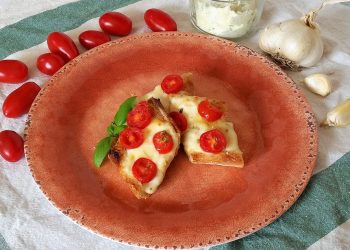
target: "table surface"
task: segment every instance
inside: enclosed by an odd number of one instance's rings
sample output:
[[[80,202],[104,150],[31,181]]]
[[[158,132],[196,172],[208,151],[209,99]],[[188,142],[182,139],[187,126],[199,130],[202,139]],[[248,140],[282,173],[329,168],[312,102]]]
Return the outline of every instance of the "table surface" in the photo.
[[[350,126],[343,128],[319,128],[319,158],[314,174],[306,190],[296,203],[283,216],[267,227],[241,240],[215,247],[215,249],[224,249],[241,248],[248,249],[271,248],[350,249],[350,139]],[[150,32],[143,22],[143,12],[150,8],[159,8],[168,12],[178,22],[178,31],[190,31],[197,32],[190,23],[188,1],[184,0],[175,1],[167,0],[160,1],[152,0],[103,0],[99,1],[87,0],[76,1],[66,0],[45,1],[37,0],[0,0],[0,59],[20,59],[29,66],[31,80],[42,86],[49,78],[38,71],[35,66],[37,56],[47,51],[46,40],[47,34],[53,31],[64,31],[76,41],[79,34],[86,29],[98,29],[98,18],[102,13],[113,10],[117,10],[129,16],[133,21],[133,33]],[[135,247],[126,246],[92,233],[78,226],[52,206],[36,185],[24,158],[16,163],[8,163],[0,158],[0,249],[131,249]],[[350,45],[347,41],[350,37],[350,7],[342,4],[337,4],[325,8],[320,14],[317,20],[321,28],[325,49],[324,56],[317,66],[298,72],[287,72],[305,94],[314,111],[318,121],[322,121],[328,111],[342,101],[350,98],[350,75],[348,71],[350,64]],[[321,4],[322,0],[301,0],[295,1],[267,0],[259,29],[276,22],[299,17],[308,10],[316,8]],[[313,73],[327,73],[333,83],[333,92],[325,98],[314,95],[305,89],[301,82],[304,78]],[[22,135],[27,116],[16,119],[6,118],[0,113],[0,130],[11,129]],[[260,51],[257,45],[258,33],[238,42],[255,50]],[[0,105],[6,96],[19,86],[3,84],[0,87]],[[83,48],[78,48],[83,53]]]

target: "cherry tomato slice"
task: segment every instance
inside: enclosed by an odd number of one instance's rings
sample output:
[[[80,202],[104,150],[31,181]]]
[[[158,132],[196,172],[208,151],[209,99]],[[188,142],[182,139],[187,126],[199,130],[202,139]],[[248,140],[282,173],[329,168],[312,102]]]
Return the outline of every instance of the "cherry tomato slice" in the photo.
[[[169,114],[171,118],[172,118],[180,131],[183,132],[187,129],[187,125],[188,126],[186,117],[181,113],[179,112],[172,112]]]
[[[153,116],[150,108],[147,102],[143,101],[136,105],[133,109],[133,110],[128,113],[127,118],[127,123],[129,127],[132,127],[142,129],[146,127],[150,124],[151,121]]]
[[[87,49],[90,49],[98,46],[107,42],[111,41],[111,39],[109,35],[103,32],[99,31],[92,30],[88,30],[83,32],[79,35],[79,41],[81,45]]]
[[[59,69],[65,65],[65,62],[63,58],[58,55],[51,53],[46,53],[41,55],[37,58],[37,62],[36,64],[38,69],[43,73],[48,75],[52,75],[58,71]]]
[[[135,128],[125,128],[120,134],[119,136],[121,145],[127,149],[131,149],[139,147],[144,142],[144,138],[142,130]]]
[[[15,162],[19,160],[23,157],[24,153],[24,142],[21,136],[19,135],[14,131],[9,130],[5,130],[1,132],[0,133],[0,155],[7,161],[11,162]]]
[[[134,163],[132,167],[132,172],[135,178],[143,184],[146,183],[150,182],[156,175],[157,171],[157,167],[155,163],[151,160],[146,158],[138,158]]]
[[[221,118],[223,114],[222,110],[220,110],[220,108],[215,105],[215,103],[210,102],[207,100],[203,100],[198,106],[198,113],[205,119],[210,122],[215,121]]]
[[[179,75],[167,75],[163,80],[161,84],[161,87],[164,92],[168,94],[173,94],[178,92],[182,90],[184,85],[184,83],[182,77]]]
[[[79,52],[75,44],[71,38],[67,35],[61,32],[53,32],[48,35],[47,41],[48,47],[51,52],[60,56],[67,62],[73,59],[79,55]]]
[[[166,131],[159,131],[161,132],[157,132],[153,137],[153,143],[156,149],[160,154],[164,154],[169,153],[172,149],[174,144],[171,135]]]
[[[9,83],[19,83],[24,81],[28,79],[28,67],[23,62],[16,60],[0,60],[0,82]]]
[[[211,130],[204,133],[200,136],[200,146],[203,150],[203,151],[211,153],[219,153],[223,151],[226,147],[227,143],[225,136],[220,130],[216,129],[212,130]]]
[[[3,113],[6,117],[13,118],[19,117],[24,114],[28,113],[29,110],[35,98],[40,91],[41,89],[36,83],[32,82],[27,82],[20,87],[15,90],[8,95],[5,100],[2,107]]]
[[[123,14],[118,12],[108,12],[104,14],[99,18],[99,24],[102,30],[112,35],[121,36],[125,36],[129,34],[131,34],[130,33],[132,29],[132,22],[130,18]]]
[[[145,12],[144,17],[144,19],[147,25],[151,30],[155,32],[170,31],[177,31],[177,25],[173,18],[165,12],[159,9],[152,8],[154,9],[149,9]]]

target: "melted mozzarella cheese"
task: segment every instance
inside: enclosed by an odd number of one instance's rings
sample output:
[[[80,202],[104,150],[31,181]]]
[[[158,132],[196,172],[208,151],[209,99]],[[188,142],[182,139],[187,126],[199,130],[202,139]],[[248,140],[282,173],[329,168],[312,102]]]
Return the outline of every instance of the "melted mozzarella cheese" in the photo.
[[[232,123],[224,120],[223,118],[213,122],[209,122],[200,116],[198,112],[197,108],[200,102],[207,98],[202,97],[183,95],[175,95],[170,98],[170,111],[182,111],[182,114],[186,117],[188,124],[188,128],[183,136],[182,141],[186,152],[189,153],[200,152],[206,154],[212,154],[210,153],[204,152],[200,146],[199,139],[203,133],[213,129],[218,129],[224,134],[227,141],[227,145],[224,152],[241,152],[238,145],[237,135],[236,134]]]
[[[132,166],[136,160],[143,157],[152,160],[157,166],[157,174],[149,183],[143,184],[143,189],[146,193],[151,194],[155,192],[163,180],[166,171],[168,166],[175,156],[177,148],[180,143],[178,137],[174,128],[170,123],[158,120],[159,119],[153,119],[151,123],[144,129],[144,137],[145,139],[142,145],[137,148],[133,149],[128,149],[124,158],[123,159],[123,166],[122,170],[124,174],[131,178],[135,179],[132,172]],[[155,133],[166,130],[172,137],[174,144],[173,149],[169,153],[165,154],[160,154],[155,148],[153,141],[153,137]]]

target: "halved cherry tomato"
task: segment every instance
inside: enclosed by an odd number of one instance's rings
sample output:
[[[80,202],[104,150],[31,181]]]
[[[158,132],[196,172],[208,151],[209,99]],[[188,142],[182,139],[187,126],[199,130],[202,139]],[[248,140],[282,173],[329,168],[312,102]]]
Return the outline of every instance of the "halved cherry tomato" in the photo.
[[[58,71],[59,69],[65,65],[65,62],[63,58],[58,55],[51,53],[46,53],[41,55],[37,58],[37,62],[36,64],[38,69],[43,73],[48,75],[52,75]]]
[[[19,160],[23,157],[24,153],[24,142],[21,136],[19,135],[14,131],[9,130],[5,130],[1,132],[0,133],[0,155],[7,161],[11,162],[15,162]]]
[[[151,121],[153,116],[150,108],[147,102],[143,101],[136,105],[133,109],[133,110],[128,113],[127,118],[127,123],[129,127],[133,127],[137,128],[142,129],[146,127],[150,124]]]
[[[134,163],[132,167],[132,172],[135,178],[143,184],[146,183],[150,182],[156,175],[157,171],[157,167],[155,163],[151,160],[146,158],[138,158]]]
[[[156,149],[160,154],[164,154],[169,153],[172,149],[174,144],[171,135],[166,131],[159,131],[161,132],[157,132],[153,137],[153,143]]]
[[[120,134],[119,136],[121,145],[127,149],[131,149],[139,147],[144,142],[144,138],[142,130],[135,128],[125,128]]]
[[[88,30],[83,32],[79,35],[79,40],[80,44],[86,48],[86,49],[90,49],[98,46],[107,42],[111,41],[111,39],[109,35],[103,32],[99,31],[92,30]]]
[[[144,17],[144,19],[147,25],[151,30],[155,32],[168,31],[177,31],[177,25],[173,18],[165,12],[159,9],[152,8],[154,9],[149,9],[145,12]]]
[[[48,35],[47,41],[48,47],[51,52],[60,56],[67,62],[73,59],[79,55],[79,52],[75,44],[71,38],[67,35],[61,32],[53,32]]]
[[[220,108],[215,105],[215,103],[210,102],[207,100],[203,100],[198,106],[198,113],[205,119],[210,122],[215,121],[221,118],[223,114],[222,110],[220,110]]]
[[[174,121],[180,131],[182,132],[186,130],[188,125],[187,123],[187,119],[186,118],[182,113],[178,112],[172,112],[169,114],[170,116]]]
[[[171,94],[176,93],[182,90],[184,85],[184,82],[181,76],[179,75],[167,75],[163,80],[161,84],[161,87],[164,92],[168,94]]]
[[[23,62],[16,60],[0,60],[0,82],[9,83],[19,83],[24,81],[28,79],[28,67]]]
[[[11,118],[15,118],[20,116],[28,112],[35,98],[41,89],[36,83],[32,82],[27,82],[9,94],[6,98],[3,104],[2,109],[5,116]]]
[[[203,150],[203,151],[211,153],[219,153],[223,151],[226,147],[227,143],[225,136],[220,130],[216,129],[212,130],[211,130],[204,133],[200,136],[200,145]]]
[[[120,36],[124,36],[129,35],[132,29],[132,22],[129,17],[121,13],[117,12],[108,12],[104,14],[99,18],[99,24],[102,30],[112,35]]]

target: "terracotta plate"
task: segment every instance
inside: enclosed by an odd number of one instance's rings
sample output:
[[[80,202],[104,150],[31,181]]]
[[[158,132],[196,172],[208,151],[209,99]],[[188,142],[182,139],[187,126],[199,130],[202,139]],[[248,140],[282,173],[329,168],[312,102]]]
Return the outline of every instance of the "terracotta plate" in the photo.
[[[232,42],[204,35],[188,33],[154,33],[132,36],[114,41],[84,53],[61,69],[45,86],[36,100],[30,112],[26,132],[26,156],[35,180],[52,203],[61,211],[72,219],[90,230],[124,243],[149,247],[187,248],[219,244],[243,237],[271,223],[293,204],[306,186],[315,164],[317,153],[317,133],[313,114],[305,98],[292,81],[281,69],[259,54]],[[116,168],[106,161],[102,168],[96,169],[93,164],[92,157],[95,144],[106,135],[106,129],[121,102],[132,95],[142,95],[150,90],[168,74],[188,72],[194,72],[195,94],[226,101],[235,126],[246,163],[244,169],[227,168],[216,166],[190,164],[183,152],[178,155],[168,170],[165,180],[157,192],[148,200],[137,200],[121,179]]]

